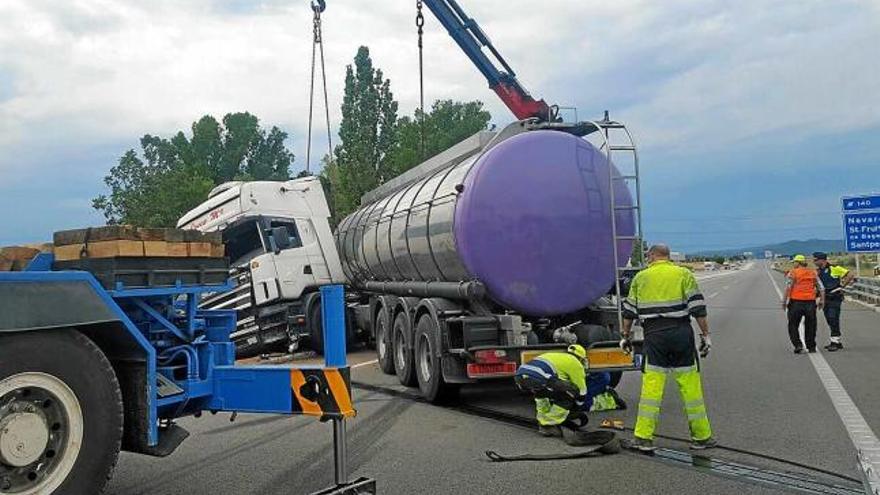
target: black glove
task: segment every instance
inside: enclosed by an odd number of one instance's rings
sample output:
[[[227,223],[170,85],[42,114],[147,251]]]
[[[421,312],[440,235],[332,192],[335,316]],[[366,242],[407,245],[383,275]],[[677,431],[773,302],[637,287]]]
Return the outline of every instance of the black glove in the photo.
[[[706,358],[709,354],[712,346],[711,339],[710,335],[704,335],[706,336],[701,335],[700,338],[699,354],[701,358]]]

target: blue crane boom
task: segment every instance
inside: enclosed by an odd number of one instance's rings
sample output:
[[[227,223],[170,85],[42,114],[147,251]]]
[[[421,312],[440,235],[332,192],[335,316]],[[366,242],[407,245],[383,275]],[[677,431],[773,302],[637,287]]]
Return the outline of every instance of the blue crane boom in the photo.
[[[449,34],[487,80],[490,88],[495,92],[518,119],[536,118],[543,122],[555,120],[554,110],[543,99],[535,100],[517,79],[514,71],[488,38],[475,20],[469,17],[455,0],[424,0],[424,3],[445,28]],[[493,55],[495,62],[483,51],[484,46]]]

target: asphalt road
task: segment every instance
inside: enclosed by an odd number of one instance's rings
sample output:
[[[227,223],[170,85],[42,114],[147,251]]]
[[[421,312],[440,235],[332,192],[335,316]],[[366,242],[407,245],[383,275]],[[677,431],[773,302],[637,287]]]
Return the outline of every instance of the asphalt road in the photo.
[[[712,461],[693,462],[705,467],[672,464],[659,459],[628,453],[602,458],[543,462],[491,463],[484,456],[485,449],[511,454],[573,451],[558,440],[541,438],[530,429],[427,404],[396,395],[356,388],[354,395],[359,414],[348,426],[351,475],[375,477],[382,494],[439,493],[664,493],[675,494],[778,493],[794,489],[789,485],[772,486],[731,472],[721,473],[706,468]],[[700,282],[709,301],[714,349],[703,365],[704,387],[712,426],[720,443],[735,450],[717,449],[706,455],[750,467],[790,473],[840,488],[839,493],[853,493],[861,485],[815,470],[819,469],[851,478],[862,476],[856,466],[855,448],[809,356],[792,354],[786,333],[785,318],[770,277],[782,282],[779,274],[770,275],[763,263],[757,263],[747,270],[711,274]],[[123,453],[108,492],[112,494],[309,494],[332,483],[331,426],[310,419],[243,415],[231,424],[227,414],[180,421],[193,435],[171,457],[159,460]],[[872,430],[880,432],[880,363],[879,315],[860,306],[847,304],[844,313],[845,351],[822,355]],[[462,392],[461,403],[525,417],[533,415],[532,402],[505,382],[471,387]],[[353,353],[352,363],[368,363],[353,370],[354,382],[405,392],[393,376],[383,375],[367,352]],[[686,424],[674,386],[668,385],[659,434],[686,439]],[[633,372],[624,377],[618,391],[634,406],[637,402],[640,376]],[[625,411],[595,416],[594,425],[604,416],[623,419],[629,428],[634,424],[635,406]],[[661,438],[657,443],[674,451],[687,452],[687,443]],[[823,320],[819,326],[820,346],[827,342],[828,330]]]

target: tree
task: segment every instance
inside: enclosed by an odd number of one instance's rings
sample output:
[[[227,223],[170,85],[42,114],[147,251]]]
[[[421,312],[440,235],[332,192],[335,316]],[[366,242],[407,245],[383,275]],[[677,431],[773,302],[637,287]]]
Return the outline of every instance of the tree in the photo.
[[[290,175],[290,167],[295,156],[283,145],[288,135],[274,125],[268,132],[261,128],[258,118],[245,112],[227,114],[221,123],[208,114],[192,124],[192,137],[188,139],[182,131],[167,139],[147,134],[141,138],[142,157],[132,149],[127,151],[103,180],[110,191],[109,195],[101,195],[93,200],[93,207],[102,212],[109,223],[121,223],[152,227],[173,227],[180,216],[203,201],[213,186],[231,180],[287,180]]]
[[[448,100],[436,100],[424,117],[425,149],[423,154],[421,147],[421,111],[417,109],[413,117],[404,116],[398,121],[397,144],[390,159],[389,170],[392,176],[398,175],[454,145],[481,130],[485,130],[491,118],[490,113],[483,109],[483,103],[479,101],[459,102]]]
[[[348,65],[346,69],[345,89],[342,107],[342,119],[339,130],[340,143],[334,150],[336,170],[334,174],[336,178],[332,185],[332,192],[337,218],[342,218],[357,208],[362,195],[393,176],[388,161],[389,154],[396,144],[396,131],[398,103],[394,99],[390,86],[390,80],[385,79],[381,70],[374,67],[367,47],[360,46],[354,60],[354,66]]]

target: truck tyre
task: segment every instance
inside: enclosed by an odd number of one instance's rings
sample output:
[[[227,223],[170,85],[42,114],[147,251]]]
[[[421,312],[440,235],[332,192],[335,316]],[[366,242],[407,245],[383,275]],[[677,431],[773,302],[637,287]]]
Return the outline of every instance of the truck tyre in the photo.
[[[391,326],[389,323],[389,315],[383,308],[377,313],[375,322],[376,348],[378,363],[383,373],[390,375],[396,374],[394,364]]]
[[[392,331],[393,339],[394,366],[395,372],[401,384],[405,386],[413,386],[417,385],[417,380],[413,364],[413,352],[410,340],[411,340],[412,331],[408,316],[403,312],[399,312],[395,318]]]
[[[309,330],[309,338],[310,348],[320,355],[323,355],[324,351],[324,341],[322,321],[322,315],[321,304],[319,298],[316,298],[309,307],[307,316],[308,320],[307,323]]]
[[[74,329],[54,331],[33,331],[0,337],[0,492],[24,495],[49,494],[97,494],[102,492],[117,462],[123,430],[123,405],[119,385],[110,362],[92,341]]]
[[[438,324],[430,314],[424,314],[419,318],[415,333],[415,366],[419,389],[422,396],[431,403],[441,403],[449,401],[457,396],[459,386],[446,383],[443,377],[440,353],[441,338]]]
[[[307,323],[309,331],[309,336],[310,348],[320,355],[324,355],[324,342],[322,312],[321,306],[320,297],[316,297],[311,304],[307,316],[308,320]],[[350,350],[355,340],[354,324],[347,311],[345,315],[346,351]]]

